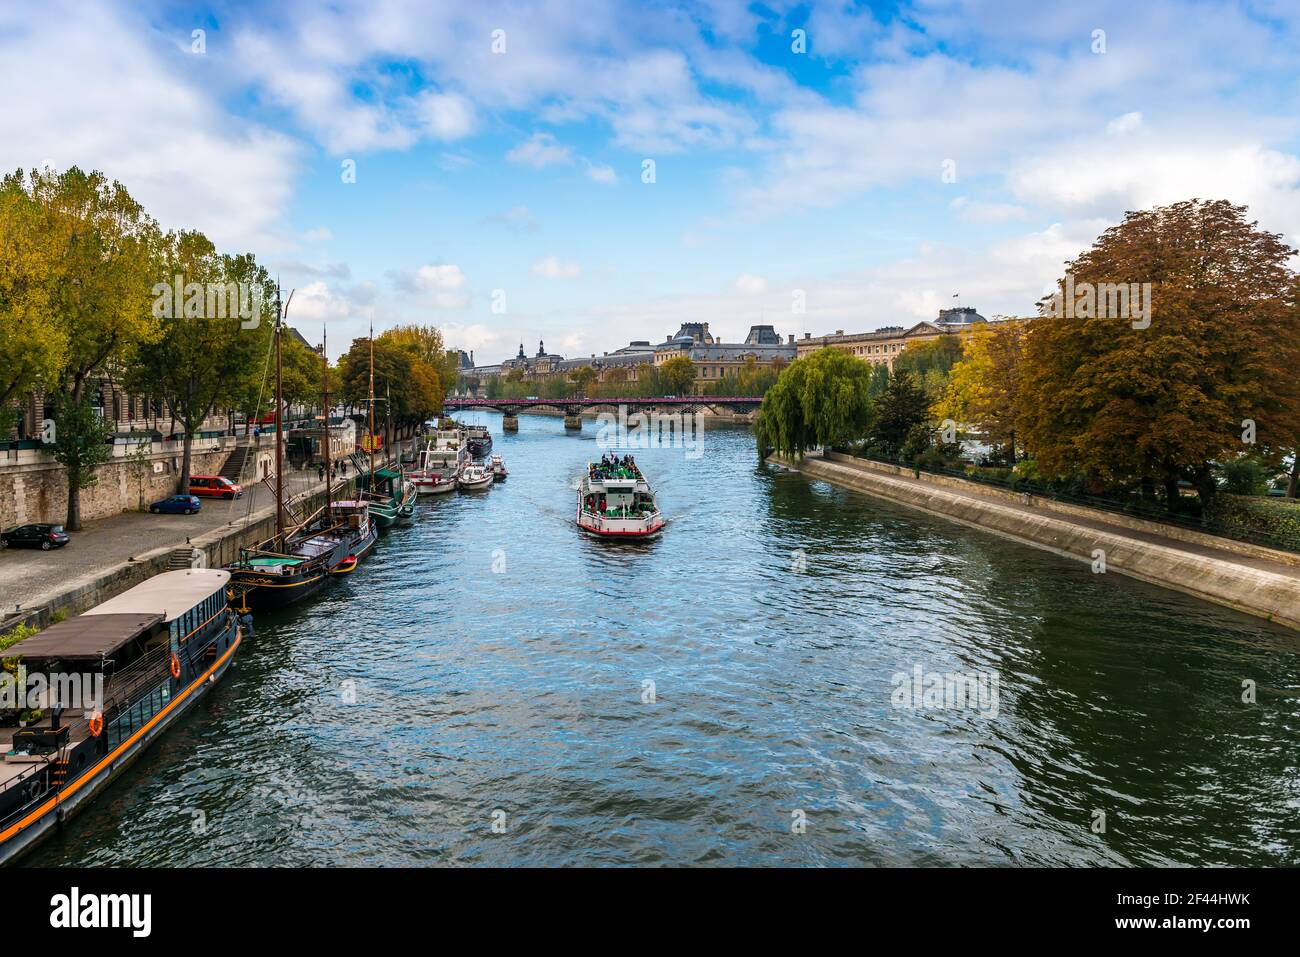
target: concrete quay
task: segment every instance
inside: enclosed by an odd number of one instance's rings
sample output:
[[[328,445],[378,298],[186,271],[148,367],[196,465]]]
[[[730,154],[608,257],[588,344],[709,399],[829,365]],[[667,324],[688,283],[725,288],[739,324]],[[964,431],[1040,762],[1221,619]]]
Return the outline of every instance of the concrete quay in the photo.
[[[839,453],[811,454],[799,461],[773,456],[768,460],[809,476],[1092,564],[1097,549],[1103,550],[1106,571],[1122,574],[1206,600],[1300,631],[1300,556],[1188,530],[988,487],[952,477],[917,474],[898,467],[856,459]]]

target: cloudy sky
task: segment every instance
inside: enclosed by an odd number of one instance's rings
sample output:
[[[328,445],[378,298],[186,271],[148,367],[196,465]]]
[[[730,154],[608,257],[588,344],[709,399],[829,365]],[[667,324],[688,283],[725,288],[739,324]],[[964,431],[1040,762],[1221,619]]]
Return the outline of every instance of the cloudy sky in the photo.
[[[958,300],[987,314],[1025,314],[1070,258],[1128,210],[1195,196],[1245,202],[1262,225],[1300,243],[1300,7],[1294,0],[1048,4],[1037,0],[922,0],[916,3],[544,2],[96,3],[0,4],[0,167],[93,166],[120,180],[168,227],[200,228],[228,251],[251,250],[297,292],[290,319],[315,341],[327,323],[333,355],[374,323],[434,322],[483,363],[538,346],[572,356],[614,349],[633,339],[660,340],[684,321],[705,321],[730,340],[758,321],[796,335],[915,322]]]

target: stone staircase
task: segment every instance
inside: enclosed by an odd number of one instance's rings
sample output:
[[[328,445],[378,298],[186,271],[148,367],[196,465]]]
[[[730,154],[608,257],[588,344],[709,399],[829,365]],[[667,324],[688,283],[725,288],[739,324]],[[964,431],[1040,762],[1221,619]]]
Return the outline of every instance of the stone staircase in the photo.
[[[173,549],[168,558],[167,570],[182,570],[192,568],[191,564],[193,552],[192,546],[188,545]]]
[[[218,474],[232,482],[238,484],[250,449],[248,444],[239,444],[228,456]]]

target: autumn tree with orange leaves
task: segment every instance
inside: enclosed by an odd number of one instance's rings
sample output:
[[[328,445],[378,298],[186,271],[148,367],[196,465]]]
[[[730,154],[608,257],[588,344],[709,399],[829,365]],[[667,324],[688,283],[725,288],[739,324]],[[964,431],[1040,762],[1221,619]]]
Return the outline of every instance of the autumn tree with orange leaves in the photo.
[[[1082,476],[1113,486],[1138,484],[1148,497],[1162,485],[1169,505],[1176,504],[1179,480],[1190,480],[1207,503],[1215,491],[1212,463],[1257,450],[1276,458],[1300,446],[1300,286],[1286,262],[1296,251],[1246,217],[1246,208],[1223,201],[1192,200],[1127,215],[1122,223],[1104,232],[1066,271],[1077,290],[1087,283],[1151,283],[1149,325],[1123,318],[1042,315],[1026,329],[1019,381],[1018,433],[1042,473],[1054,477]]]

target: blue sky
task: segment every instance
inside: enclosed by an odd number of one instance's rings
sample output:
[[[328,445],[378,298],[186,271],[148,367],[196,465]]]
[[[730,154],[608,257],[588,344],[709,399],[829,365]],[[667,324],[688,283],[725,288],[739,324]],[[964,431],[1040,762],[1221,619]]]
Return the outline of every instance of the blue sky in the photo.
[[[433,3],[344,1],[330,4],[10,3],[0,10],[0,75],[8,100],[0,116],[0,162],[5,167],[82,164],[120,179],[168,227],[203,228],[223,249],[252,251],[297,291],[290,319],[314,340],[326,324],[335,355],[369,323],[433,322],[480,361],[497,361],[544,338],[549,349],[573,356],[615,349],[636,338],[657,341],[684,321],[705,321],[730,340],[762,321],[787,334],[869,329],[930,318],[955,295],[987,314],[1025,314],[1069,259],[1128,210],[1200,195],[1245,202],[1261,223],[1300,244],[1300,6],[1292,2],[1046,4],[1016,0],[928,0],[916,3]],[[344,162],[355,162],[356,183],[342,182]],[[655,182],[642,182],[644,161],[655,162]]]

